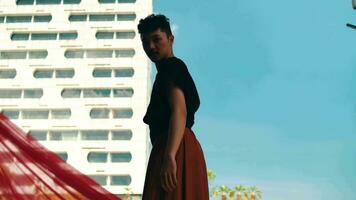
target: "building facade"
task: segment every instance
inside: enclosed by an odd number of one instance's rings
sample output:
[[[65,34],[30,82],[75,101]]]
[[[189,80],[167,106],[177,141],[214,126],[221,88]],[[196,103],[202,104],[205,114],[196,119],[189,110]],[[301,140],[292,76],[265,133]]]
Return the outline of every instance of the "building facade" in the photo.
[[[148,104],[151,87],[151,65],[142,48],[137,28],[138,21],[152,12],[152,0],[0,0],[0,110],[26,132],[34,137],[42,144],[59,155],[70,164],[85,174],[90,176],[112,193],[120,195],[131,193],[139,197],[142,193],[148,157],[151,148],[147,127],[142,120]]]

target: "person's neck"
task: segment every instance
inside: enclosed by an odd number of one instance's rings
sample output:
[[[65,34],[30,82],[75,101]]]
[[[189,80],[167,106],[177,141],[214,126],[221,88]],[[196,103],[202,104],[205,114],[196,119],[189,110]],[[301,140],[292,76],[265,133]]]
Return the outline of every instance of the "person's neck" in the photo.
[[[173,53],[173,52],[167,56],[166,59],[168,58],[175,57]]]

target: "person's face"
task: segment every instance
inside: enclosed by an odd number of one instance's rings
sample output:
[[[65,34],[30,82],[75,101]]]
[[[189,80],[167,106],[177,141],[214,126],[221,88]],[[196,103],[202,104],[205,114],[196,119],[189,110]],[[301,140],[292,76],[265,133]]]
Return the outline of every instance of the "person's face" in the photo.
[[[172,45],[174,40],[174,36],[168,36],[164,31],[163,33],[159,27],[158,29],[154,31],[149,33],[145,33],[141,35],[141,39],[144,50],[147,55],[151,60],[152,62],[156,62],[160,60],[171,56],[172,54]]]

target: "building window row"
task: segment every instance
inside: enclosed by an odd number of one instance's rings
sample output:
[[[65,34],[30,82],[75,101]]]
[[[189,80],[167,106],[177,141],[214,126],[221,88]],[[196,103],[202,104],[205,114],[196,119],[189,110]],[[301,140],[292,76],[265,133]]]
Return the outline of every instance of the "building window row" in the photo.
[[[16,0],[16,5],[47,5],[72,4],[80,4],[81,2],[81,0]],[[99,0],[97,1],[101,4],[112,3],[134,3],[137,1],[135,0]]]
[[[134,3],[137,1],[135,0],[99,0],[97,1],[101,4],[106,4],[121,3]]]
[[[0,89],[0,99],[5,99],[22,98],[41,98],[43,95],[43,90],[41,89]]]
[[[89,163],[112,163],[127,163],[131,161],[132,159],[132,154],[129,152],[89,152],[87,159]]]
[[[4,109],[2,113],[11,119],[69,119],[71,115],[71,110],[69,109],[41,109],[37,110],[33,109],[34,110],[25,109],[27,110],[11,109]],[[89,114],[92,119],[108,119],[110,118],[115,119],[119,119],[132,118],[133,114],[133,112],[132,108],[92,108]]]
[[[34,139],[41,141],[79,141],[77,140],[84,141],[110,141],[108,140],[116,141],[120,140],[127,141],[131,140],[133,135],[132,130],[128,129],[124,129],[120,130],[50,130],[52,131],[46,130],[30,130],[29,133]]]
[[[0,54],[0,59],[4,59],[2,60],[9,59],[45,59],[48,55],[48,54],[47,50],[31,50],[29,51],[1,51]]]
[[[89,152],[87,156],[87,161],[90,163],[129,163],[132,159],[132,154],[129,152]],[[59,157],[65,161],[69,160],[68,159],[68,153],[66,152],[55,152]]]
[[[74,88],[67,88],[62,90],[61,95],[64,98],[100,98],[123,97],[132,97],[134,92],[132,88],[112,88],[114,89],[106,88],[97,89],[93,88],[92,89],[88,88],[86,89]],[[43,90],[41,89],[0,89],[0,99],[24,98],[41,98],[43,95]]]
[[[102,68],[95,68],[92,73],[93,77],[97,78],[104,77],[112,77],[114,74],[114,77],[132,77],[134,74],[134,69],[132,68],[122,68],[118,69]]]
[[[78,35],[77,32],[51,32],[49,33],[13,33],[11,36],[11,40],[21,41],[26,40],[68,40],[74,40],[76,39]]]
[[[115,58],[121,57],[125,58],[126,57],[133,57],[135,54],[135,50],[133,49],[105,49],[91,50],[87,50],[83,49],[85,50],[66,50],[64,54],[65,57],[70,59],[75,58],[113,58],[113,54]]]
[[[116,32],[104,31],[98,31],[95,36],[96,36],[97,39],[115,39],[113,38],[120,39],[133,39],[135,36],[136,35],[134,31],[120,31]]]
[[[73,40],[77,39],[79,33],[75,32],[58,32],[38,33],[18,33],[16,32],[11,35],[11,40],[16,41],[38,40]],[[136,36],[134,31],[120,31],[116,32],[102,31],[98,31],[95,35],[97,39],[132,39]]]
[[[52,20],[52,16],[50,15],[9,15],[5,16],[0,16],[0,23],[34,23],[49,22]]]
[[[54,73],[55,74],[55,78],[73,78],[74,74],[75,74],[74,69],[36,69],[33,74],[34,78],[38,79],[45,78],[53,78]]]
[[[16,0],[16,5],[47,5],[70,4],[78,4],[82,1],[80,0]]]
[[[136,13],[126,13],[124,14],[71,14],[67,19],[71,22],[79,22],[92,21],[96,22],[109,21],[135,21],[136,17]],[[0,23],[30,23],[49,22],[53,19],[51,15],[9,15],[3,16],[5,15],[1,16],[0,17]]]
[[[75,22],[96,21],[134,21],[136,18],[136,14],[134,13],[124,13],[122,14],[71,14],[68,18],[69,21],[71,22]]]
[[[134,69],[132,68],[122,68],[118,69],[104,68],[95,68],[92,73],[93,78],[99,78],[118,77],[122,78],[127,77],[133,77],[134,73]],[[40,68],[42,69],[35,69],[33,75],[33,77],[37,79],[47,78],[73,78],[75,74],[75,73],[74,69],[44,69]],[[0,79],[13,79],[16,77],[17,73],[15,69],[0,69]]]
[[[61,95],[64,98],[82,98],[80,97],[87,98],[101,98],[120,97],[132,97],[134,92],[135,91],[131,88],[112,88],[114,89],[106,88],[87,88],[83,89],[79,88],[66,88],[62,90]]]
[[[114,186],[127,186],[131,184],[131,176],[129,175],[109,175],[111,176],[105,175],[89,175],[89,177],[96,181],[99,184],[103,186],[109,185]]]
[[[123,57],[121,58],[124,58],[132,57],[136,54],[134,49],[121,49],[119,50],[69,50],[65,51],[64,56],[69,59],[74,58],[113,58],[113,54],[115,58]],[[45,59],[48,55],[48,54],[47,50],[32,50],[30,51],[1,51],[0,54],[0,59],[4,59],[2,60],[9,59]]]
[[[115,108],[109,109],[111,108],[92,108],[90,112],[90,117],[93,119],[106,119],[113,118],[111,119],[126,118],[131,118],[133,115],[133,110],[130,108],[121,108],[119,109]]]
[[[69,119],[71,115],[71,110],[69,109],[41,109],[37,110],[33,109],[26,109],[22,110],[16,109],[4,109],[2,113],[11,119]]]

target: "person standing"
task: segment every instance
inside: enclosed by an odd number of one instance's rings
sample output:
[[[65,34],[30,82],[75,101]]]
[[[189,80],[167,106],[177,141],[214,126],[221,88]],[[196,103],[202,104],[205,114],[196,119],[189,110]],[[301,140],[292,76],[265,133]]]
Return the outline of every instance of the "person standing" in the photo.
[[[194,82],[185,63],[173,54],[173,50],[174,36],[171,31],[169,20],[166,16],[159,14],[152,14],[140,20],[138,26],[143,48],[150,60],[155,63],[157,72],[152,89],[151,98],[144,117],[143,122],[149,125],[152,148],[148,163],[145,180],[142,199],[145,200],[204,200],[209,199],[209,194],[206,164],[203,151],[200,144],[191,128],[194,123],[194,115],[200,105],[200,99]]]

